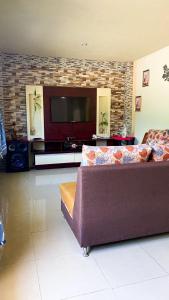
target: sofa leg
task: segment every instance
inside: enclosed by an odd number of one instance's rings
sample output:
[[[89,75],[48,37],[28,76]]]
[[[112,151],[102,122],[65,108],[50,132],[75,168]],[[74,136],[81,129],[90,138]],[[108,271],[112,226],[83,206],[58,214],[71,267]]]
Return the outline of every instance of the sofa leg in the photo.
[[[90,248],[91,247],[83,247],[83,255],[84,257],[88,257],[89,256]]]

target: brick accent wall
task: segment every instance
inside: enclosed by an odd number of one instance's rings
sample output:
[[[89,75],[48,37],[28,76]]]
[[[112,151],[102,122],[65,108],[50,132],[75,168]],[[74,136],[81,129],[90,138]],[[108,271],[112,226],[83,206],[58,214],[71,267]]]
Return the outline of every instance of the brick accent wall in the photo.
[[[2,57],[0,54],[0,112],[2,115],[3,118],[4,116],[4,108],[3,93],[3,83],[2,68]],[[0,158],[0,172],[5,169],[5,160]]]
[[[0,55],[0,110],[2,114],[3,112],[4,103],[3,100],[3,83],[2,68],[2,55]]]
[[[27,136],[26,115],[26,104],[25,85],[42,85],[57,86],[80,87],[107,87],[111,88],[112,93],[111,106],[111,134],[119,132],[125,123],[129,135],[131,133],[132,123],[132,89],[133,63],[129,62],[102,61],[70,59],[62,58],[42,57],[26,55],[0,53],[0,106],[4,105],[5,128],[8,136],[12,122],[16,122],[17,134],[19,138]]]

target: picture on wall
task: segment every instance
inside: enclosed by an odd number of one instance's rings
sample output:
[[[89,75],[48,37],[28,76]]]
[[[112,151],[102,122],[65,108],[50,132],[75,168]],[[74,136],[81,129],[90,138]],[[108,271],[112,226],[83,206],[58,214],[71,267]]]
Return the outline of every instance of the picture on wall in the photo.
[[[142,97],[140,96],[136,96],[135,99],[135,110],[136,112],[140,112],[141,110]]]
[[[164,72],[162,76],[162,77],[165,81],[169,81],[169,69],[167,65],[166,64],[163,66],[163,70]]]
[[[149,86],[150,72],[149,68],[148,70],[143,71],[143,75],[142,84],[143,87]]]
[[[31,140],[35,138],[39,138],[44,139],[44,125],[43,106],[43,87],[41,86],[37,86],[31,85],[33,86],[26,86],[26,98],[27,118],[27,130],[28,140]]]

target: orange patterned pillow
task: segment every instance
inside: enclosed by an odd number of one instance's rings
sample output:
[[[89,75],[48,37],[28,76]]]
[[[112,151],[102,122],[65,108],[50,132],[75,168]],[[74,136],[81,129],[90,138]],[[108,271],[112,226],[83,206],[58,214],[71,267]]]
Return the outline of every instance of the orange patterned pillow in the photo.
[[[169,143],[169,130],[165,129],[167,130],[158,130],[150,129],[148,132],[147,139],[146,143],[152,146],[156,144],[165,144]]]
[[[169,159],[169,144],[163,144],[165,145],[157,144],[152,147],[153,148],[152,155],[152,160],[157,161],[168,161]]]
[[[132,163],[143,162],[147,161],[150,155],[152,149],[149,145],[145,144],[141,144],[139,145],[117,146],[89,146],[83,145],[82,152],[82,166],[100,165],[115,164],[121,164]]]

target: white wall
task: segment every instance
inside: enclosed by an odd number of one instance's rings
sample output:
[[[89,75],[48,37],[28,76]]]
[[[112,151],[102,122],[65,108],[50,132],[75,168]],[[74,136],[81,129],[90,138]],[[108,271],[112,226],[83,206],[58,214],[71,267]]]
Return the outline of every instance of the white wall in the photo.
[[[169,69],[169,46],[142,58],[134,62],[134,95],[133,100],[135,108],[135,96],[142,96],[142,105],[141,112],[133,112],[133,120],[135,135],[137,139],[141,142],[145,132],[150,129],[169,129],[169,81],[165,81],[162,77],[163,73],[163,67],[166,63]],[[143,71],[149,69],[150,71],[150,79],[149,86],[142,87],[142,81]]]

